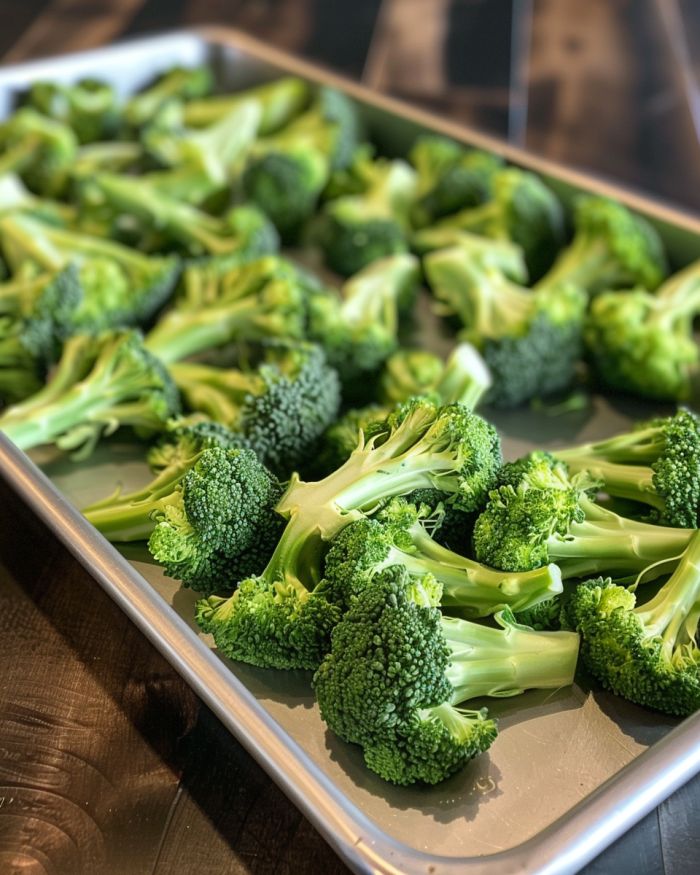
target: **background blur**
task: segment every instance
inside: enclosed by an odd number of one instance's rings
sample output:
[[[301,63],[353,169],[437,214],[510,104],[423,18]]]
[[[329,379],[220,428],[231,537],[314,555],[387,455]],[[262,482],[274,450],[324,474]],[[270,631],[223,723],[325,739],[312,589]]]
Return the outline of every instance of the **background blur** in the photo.
[[[0,50],[5,62],[54,52],[59,44],[66,52],[142,33],[206,23],[229,24],[386,91],[525,146],[545,156],[606,177],[693,210],[700,210],[700,0],[98,0],[0,0]]]

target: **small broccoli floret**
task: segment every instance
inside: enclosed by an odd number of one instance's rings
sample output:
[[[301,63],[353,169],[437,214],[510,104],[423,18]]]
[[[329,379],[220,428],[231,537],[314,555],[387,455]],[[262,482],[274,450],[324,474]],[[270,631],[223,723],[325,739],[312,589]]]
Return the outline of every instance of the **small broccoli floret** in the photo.
[[[700,504],[700,418],[690,410],[682,409],[675,414],[640,424],[633,430],[602,441],[556,451],[554,455],[566,464],[572,473],[587,470],[602,482],[604,490],[612,496],[637,502],[649,507],[651,520],[667,525],[689,528],[698,527]]]
[[[494,174],[492,178],[492,198],[482,205],[462,210],[438,223],[437,228],[464,231],[498,240],[510,241],[522,248],[529,271],[533,278],[540,277],[551,264],[564,239],[564,214],[559,200],[538,175],[510,167]]]
[[[10,172],[17,172],[33,192],[50,197],[59,195],[64,191],[72,163],[75,158],[78,146],[73,130],[59,122],[42,115],[28,106],[16,112],[0,126],[0,175]]]
[[[467,149],[449,138],[433,135],[420,136],[409,153],[409,160],[416,170],[418,177],[416,197],[411,210],[411,219],[414,227],[421,228],[431,224],[437,219],[465,208],[478,206],[488,199],[492,192],[493,176],[504,167],[500,157],[474,149]]]
[[[0,315],[0,400],[9,403],[20,401],[38,391],[42,385],[45,374],[47,361],[42,348],[37,349],[31,327],[23,320]]]
[[[478,518],[474,530],[474,548],[479,561],[504,570],[529,570],[551,562],[559,565],[563,578],[582,577],[603,573],[622,579],[652,579],[661,575],[688,544],[693,530],[662,527],[625,518],[596,504],[588,494],[601,485],[586,472],[569,477],[565,465],[544,454],[535,454],[528,464],[518,464],[519,478],[501,475],[506,484],[492,491],[485,509]]]
[[[638,606],[633,592],[602,578],[586,581],[573,592],[566,608],[567,619],[582,635],[582,658],[585,665],[604,687],[633,702],[677,716],[686,716],[700,709],[700,651],[697,640],[700,611],[700,536],[696,531],[672,575],[653,598]]]
[[[262,110],[259,132],[261,136],[269,136],[290,123],[292,119],[307,107],[312,95],[312,89],[308,82],[296,77],[285,77],[232,94],[210,96],[188,101],[183,108],[183,119],[186,125],[196,127],[212,125],[227,116],[244,102],[254,100],[259,104]]]
[[[488,616],[508,605],[513,610],[525,610],[562,592],[562,585],[558,568],[553,565],[532,571],[510,573],[491,569],[442,546],[431,537],[420,518],[420,512],[402,499],[394,499],[378,518],[358,520],[345,528],[333,539],[325,561],[325,577],[334,594],[334,600],[346,608],[372,584],[377,574],[389,566],[402,565],[413,581],[427,592],[435,592],[431,603],[460,609],[462,615],[473,617]]]
[[[300,338],[305,331],[307,288],[304,277],[293,264],[277,256],[269,256],[223,271],[215,264],[192,265],[183,272],[183,292],[146,338],[146,346],[163,361],[170,364],[192,355],[238,340],[253,341],[271,338]]]
[[[182,464],[189,466],[193,457],[202,450],[217,446],[226,449],[252,449],[242,435],[233,432],[223,424],[194,415],[177,417],[168,422],[164,431],[155,444],[150,447],[146,458],[152,473],[159,474],[167,469],[172,471],[174,467]],[[145,490],[134,495],[146,495]],[[91,505],[91,507],[99,506],[100,503]]]
[[[24,402],[7,408],[0,418],[0,429],[22,449],[26,450],[42,444],[54,443],[62,449],[71,450],[83,457],[90,453],[103,434],[110,434],[124,426],[131,426],[139,436],[147,436],[161,430],[169,418],[179,411],[179,399],[176,387],[160,362],[144,347],[140,334],[133,331],[114,331],[87,338],[79,336],[67,340],[62,356],[71,365],[58,363],[56,372],[44,388]],[[72,363],[77,360],[81,364],[72,383],[69,379],[76,371]],[[87,363],[91,364],[89,372],[85,373]]]
[[[394,353],[385,361],[378,385],[380,403],[390,406],[402,402],[415,395],[428,394],[443,372],[443,361],[438,355],[422,349],[401,348]]]
[[[340,403],[340,387],[337,374],[328,366],[322,349],[314,344],[283,341],[269,341],[262,345],[260,361],[242,370],[216,368],[205,364],[186,363],[174,365],[171,372],[187,406],[243,434],[260,459],[274,471],[289,473],[314,455],[321,435],[336,417]]]
[[[342,740],[362,745],[367,765],[388,780],[402,784],[420,781],[435,783],[447,777],[477,753],[487,748],[497,733],[494,722],[485,720],[485,715],[454,712],[450,707],[483,695],[512,696],[531,688],[555,688],[572,683],[578,652],[578,636],[573,633],[541,633],[516,624],[509,610],[497,615],[500,628],[492,628],[464,620],[442,617],[438,609],[416,602],[411,581],[402,566],[391,566],[376,576],[372,584],[354,603],[332,632],[332,647],[313,678],[322,718]]]
[[[357,449],[346,463],[323,480],[315,482],[292,480],[276,509],[288,522],[267,568],[256,579],[245,581],[228,601],[210,600],[199,607],[198,618],[204,630],[213,633],[218,647],[229,657],[265,667],[316,668],[328,648],[329,632],[340,616],[340,607],[329,595],[329,586],[322,578],[323,546],[349,524],[393,496],[406,494],[417,488],[436,487],[452,494],[462,507],[471,508],[477,505],[493,482],[500,458],[499,440],[493,428],[469,410],[458,405],[439,407],[425,400],[415,400],[402,411],[401,421],[391,421],[380,445],[376,439]]]
[[[73,331],[82,329],[96,331],[104,328],[142,324],[155,314],[170,296],[180,272],[180,261],[174,256],[147,256],[112,241],[50,226],[29,216],[15,215],[0,218],[0,240],[6,259],[13,271],[26,275],[29,269],[38,275],[54,274],[56,283],[73,285],[74,289],[72,300],[75,305],[71,322]],[[79,287],[80,303],[76,299],[77,291]]]
[[[693,334],[693,321],[700,311],[700,260],[671,277],[653,294],[641,289],[600,293],[592,302],[584,333],[588,355],[601,382],[620,390],[659,400],[681,400],[690,397],[692,382],[698,371],[699,352]]]
[[[543,285],[551,286],[573,284],[592,294],[616,288],[628,288],[638,285],[651,290],[656,288],[666,275],[667,265],[662,243],[656,232],[646,220],[630,211],[620,203],[600,197],[589,196],[578,199],[574,212],[575,235],[573,241],[559,254],[555,263],[542,281]]]
[[[137,130],[147,124],[169,103],[173,101],[187,100],[205,97],[213,88],[213,75],[210,69],[204,66],[191,68],[174,67],[164,73],[148,88],[131,97],[123,108],[124,121],[129,128]]]
[[[116,92],[107,82],[90,78],[86,78],[69,85],[46,81],[38,81],[31,87],[28,97],[28,104],[41,113],[66,125],[73,130],[79,142],[84,144],[116,138],[119,122],[119,112]]]
[[[498,269],[490,265],[486,254],[482,257],[470,247],[460,245],[426,255],[424,266],[430,285],[444,312],[456,314],[464,326],[463,335],[479,349],[493,378],[493,384],[486,401],[498,407],[514,407],[535,397],[549,395],[571,385],[582,348],[582,332],[587,300],[585,293],[576,286],[542,287],[533,291],[513,283]]]
[[[312,215],[333,168],[347,165],[357,140],[358,125],[355,108],[347,97],[332,89],[322,88],[314,104],[273,137],[259,140],[243,176],[244,193],[269,216],[285,240],[293,239],[304,222]]]
[[[343,195],[325,203],[316,223],[315,236],[322,248],[327,266],[344,276],[351,276],[378,259],[407,251],[408,215],[415,192],[416,176],[412,168],[402,160],[372,159],[362,154],[352,166],[352,174],[357,180],[356,193]]]
[[[391,409],[374,403],[362,408],[354,408],[349,410],[327,428],[323,435],[322,442],[318,456],[312,466],[313,473],[322,477],[339,467],[346,461],[359,444],[361,432],[368,433],[368,429],[383,425]]]

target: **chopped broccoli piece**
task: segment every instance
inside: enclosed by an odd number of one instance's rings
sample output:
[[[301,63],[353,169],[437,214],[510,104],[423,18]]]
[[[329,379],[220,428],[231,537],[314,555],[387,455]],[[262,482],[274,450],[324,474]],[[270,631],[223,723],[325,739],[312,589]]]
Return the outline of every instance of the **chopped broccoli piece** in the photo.
[[[263,667],[292,668],[315,668],[328,649],[328,636],[341,615],[341,607],[327,595],[331,588],[322,579],[322,560],[324,545],[348,525],[393,496],[406,494],[420,487],[436,487],[454,495],[456,503],[468,510],[479,505],[494,480],[500,457],[500,447],[496,431],[477,415],[459,405],[441,407],[419,398],[406,406],[401,417],[391,421],[386,433],[359,447],[343,465],[320,482],[303,482],[294,477],[276,509],[288,522],[267,568],[257,577],[243,581],[230,600],[209,599],[198,606],[198,620],[204,630],[213,633],[217,645],[227,656]]]
[[[168,104],[174,101],[188,100],[205,97],[212,89],[213,83],[212,71],[204,66],[192,68],[174,67],[164,73],[148,88],[132,96],[127,102],[123,110],[124,119],[128,127],[138,130],[146,125]]]
[[[441,615],[438,609],[417,600],[413,583],[403,567],[394,565],[379,573],[332,631],[332,647],[314,676],[314,687],[323,719],[342,740],[362,745],[367,765],[387,780],[400,784],[440,782],[490,745],[496,734],[495,722],[486,720],[485,712],[460,712],[454,706],[480,696],[512,696],[531,688],[556,688],[572,683],[578,652],[578,634],[566,632],[537,632],[516,623],[509,609],[496,615],[500,629]]]
[[[627,288],[638,285],[651,289],[655,289],[667,274],[667,265],[662,243],[657,233],[645,219],[631,212],[620,203],[602,197],[589,196],[578,199],[574,212],[575,235],[573,241],[559,254],[555,263],[542,281],[543,285],[551,286],[573,284],[591,294],[615,288]]]
[[[361,408],[352,408],[347,411],[335,422],[330,425],[324,433],[320,450],[317,458],[311,467],[313,474],[322,477],[339,467],[345,462],[356,448],[361,440],[361,432],[366,434],[377,427],[382,427],[391,411],[387,406],[371,404]]]
[[[614,497],[630,500],[648,506],[652,521],[683,528],[697,528],[700,518],[700,418],[689,410],[681,409],[676,414],[642,423],[631,431],[605,440],[576,447],[555,451],[553,455],[566,464],[571,473],[587,470],[602,482],[605,492]]]
[[[559,200],[539,176],[510,166],[494,174],[492,181],[492,198],[482,205],[465,209],[440,221],[435,228],[442,230],[449,229],[485,236],[495,240],[510,241],[522,248],[530,275],[534,278],[540,277],[551,264],[564,239],[564,214]]]
[[[433,252],[425,257],[424,266],[430,285],[444,312],[456,314],[464,326],[463,335],[479,349],[493,377],[493,384],[486,401],[497,407],[514,407],[538,396],[545,396],[566,388],[573,380],[582,347],[582,332],[587,300],[585,293],[575,285],[555,287],[543,286],[532,291],[514,283],[490,262],[487,250],[483,252],[462,244]]]
[[[586,581],[573,592],[566,608],[567,621],[582,634],[581,654],[584,664],[605,688],[635,703],[678,716],[688,716],[700,708],[700,650],[697,643],[700,612],[700,534],[695,532],[671,577],[649,601],[637,606],[634,592],[601,578]]]
[[[657,400],[684,400],[691,395],[693,380],[697,375],[700,355],[693,334],[693,320],[700,312],[700,260],[668,279],[654,294],[641,289],[600,293],[592,302],[584,332],[587,353],[601,382],[613,388]]]
[[[76,456],[84,457],[90,453],[102,435],[112,433],[122,426],[132,426],[138,436],[146,437],[161,430],[169,418],[178,412],[179,400],[176,387],[160,362],[146,349],[137,331],[112,331],[93,337],[79,335],[67,341],[55,373],[44,388],[21,403],[7,408],[0,417],[0,429],[21,449],[27,450],[42,444],[54,443],[62,449],[75,451]]]
[[[385,361],[378,385],[380,403],[390,407],[416,395],[429,394],[441,375],[445,364],[438,355],[422,349],[400,348]]]
[[[192,265],[183,272],[183,292],[146,338],[146,346],[163,361],[170,364],[192,355],[238,340],[251,341],[273,338],[300,338],[304,332],[308,292],[304,275],[292,264],[277,256],[270,255],[224,271],[215,264]]]
[[[687,546],[693,530],[658,526],[625,518],[595,503],[588,494],[601,485],[585,471],[570,478],[564,464],[543,453],[538,453],[517,464],[513,476],[501,474],[502,485],[492,491],[485,509],[478,518],[474,530],[474,549],[479,561],[504,570],[529,570],[553,562],[559,565],[564,579],[590,576],[602,573],[624,579],[649,579],[660,576]]]
[[[80,143],[91,143],[115,138],[119,127],[119,112],[117,98],[114,89],[106,82],[90,78],[86,78],[69,85],[65,85],[49,81],[38,81],[31,87],[28,97],[28,104],[41,113],[66,125],[72,129]]]
[[[351,276],[376,260],[408,250],[408,213],[415,193],[416,175],[412,168],[402,160],[372,159],[361,153],[350,170],[357,181],[357,192],[343,195],[325,203],[318,217],[314,234],[323,251],[326,265],[343,276]]]
[[[171,372],[187,406],[192,410],[198,411],[244,435],[263,463],[275,471],[288,474],[314,455],[321,435],[336,417],[340,403],[340,388],[337,374],[328,366],[322,349],[315,344],[284,341],[269,341],[262,345],[260,360],[257,364],[243,369],[225,369],[197,363],[184,363],[173,365]]]
[[[0,400],[8,403],[20,401],[36,392],[41,388],[45,374],[47,362],[41,347],[37,350],[32,326],[23,320],[0,315]]]
[[[59,195],[64,191],[71,166],[77,154],[78,144],[73,131],[66,125],[42,115],[28,106],[16,112],[0,126],[0,175],[16,171],[33,192],[50,197]]]
[[[465,208],[479,206],[491,196],[494,175],[503,168],[503,158],[475,149],[468,149],[447,138],[434,135],[423,135],[416,141],[409,154],[409,159],[418,174],[417,194],[411,212],[411,219],[414,227],[421,228],[430,225],[438,219]]]

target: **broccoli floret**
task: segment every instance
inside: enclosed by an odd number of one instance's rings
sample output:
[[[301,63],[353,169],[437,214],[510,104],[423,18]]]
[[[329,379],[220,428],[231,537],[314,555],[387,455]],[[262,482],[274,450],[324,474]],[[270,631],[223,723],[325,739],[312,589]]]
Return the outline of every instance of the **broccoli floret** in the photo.
[[[645,219],[631,212],[620,203],[602,197],[588,196],[579,198],[574,211],[575,235],[573,241],[560,252],[555,263],[542,281],[543,285],[551,286],[573,284],[592,294],[616,288],[628,288],[639,285],[651,290],[656,288],[666,275],[667,267],[663,245],[657,233]]]
[[[700,650],[697,643],[700,608],[700,536],[696,531],[671,577],[649,601],[637,606],[634,592],[601,578],[585,581],[571,594],[566,611],[567,620],[582,636],[581,654],[584,664],[605,688],[635,703],[678,716],[686,716],[700,709]]]
[[[147,347],[163,361],[170,364],[192,355],[238,340],[253,341],[269,338],[300,338],[304,332],[308,292],[304,276],[294,265],[277,256],[267,256],[224,271],[214,264],[192,265],[183,272],[183,292],[145,339]]]
[[[193,68],[174,67],[162,74],[150,87],[131,97],[123,108],[124,121],[129,128],[137,130],[150,122],[164,106],[173,101],[187,100],[205,97],[213,88],[213,75],[209,68],[201,66]]]
[[[290,123],[292,119],[307,107],[312,95],[311,86],[305,81],[296,77],[285,77],[232,94],[216,95],[188,101],[183,108],[183,119],[186,125],[194,127],[208,126],[227,116],[243,102],[253,99],[261,106],[262,112],[259,131],[261,136],[269,136]]]
[[[134,331],[111,331],[93,337],[77,336],[67,341],[62,356],[70,366],[58,364],[56,372],[44,388],[24,402],[7,408],[0,418],[0,428],[21,449],[27,450],[42,444],[55,443],[59,448],[74,451],[77,456],[84,457],[90,453],[103,434],[110,434],[124,426],[131,426],[139,436],[146,437],[161,430],[169,418],[179,411],[179,400],[177,389],[161,363],[144,347],[140,334]],[[76,381],[70,382],[76,359],[80,362],[80,375]],[[89,361],[92,365],[86,375],[83,370]]]
[[[572,382],[582,349],[582,335],[587,299],[585,293],[575,285],[543,286],[532,291],[514,283],[495,267],[491,266],[487,255],[481,256],[469,246],[460,245],[430,253],[424,260],[424,266],[430,285],[444,312],[456,314],[464,327],[463,335],[479,349],[494,379],[486,401],[496,407],[514,407],[535,397],[548,395],[565,388]]]
[[[66,125],[42,115],[28,106],[16,112],[0,126],[0,175],[10,172],[17,172],[33,192],[50,197],[59,195],[64,191],[71,166],[77,154],[78,144],[73,131]]]
[[[478,518],[474,530],[474,546],[477,559],[494,567],[512,571],[533,569],[552,562],[559,565],[564,579],[590,576],[602,573],[622,579],[651,578],[662,574],[688,544],[693,530],[658,526],[625,518],[596,504],[589,494],[600,486],[586,471],[569,478],[565,465],[544,454],[534,454],[529,464],[518,464],[519,480],[506,474],[506,484],[492,491],[485,509]]]
[[[440,407],[426,400],[416,400],[405,406],[400,422],[392,420],[380,444],[377,438],[358,448],[343,465],[320,482],[303,482],[294,477],[276,509],[288,522],[267,568],[256,578],[242,582],[230,600],[209,600],[199,604],[198,619],[205,631],[213,632],[218,648],[229,657],[264,667],[293,668],[315,668],[327,651],[329,632],[340,617],[340,606],[327,594],[330,588],[322,578],[323,546],[346,526],[395,495],[403,495],[421,487],[437,487],[453,495],[458,504],[468,510],[478,506],[494,480],[501,452],[496,431],[478,416],[460,405]]]
[[[422,349],[403,348],[396,351],[385,361],[378,385],[379,402],[390,407],[415,395],[428,394],[442,374],[444,363],[438,355]]]
[[[421,512],[403,499],[393,499],[377,518],[359,520],[346,527],[333,539],[325,561],[325,577],[333,592],[335,601],[348,608],[354,598],[372,586],[375,577],[388,566],[402,565],[414,581],[426,591],[436,591],[432,603],[460,609],[460,615],[471,617],[488,616],[508,605],[514,611],[525,610],[562,592],[562,585],[559,569],[553,565],[525,572],[506,572],[495,570],[458,554],[444,547],[431,537],[421,519]]]
[[[201,451],[213,447],[221,447],[225,449],[253,449],[241,434],[233,432],[224,425],[196,415],[175,417],[168,422],[165,429],[156,442],[148,449],[147,462],[152,472],[158,474],[181,464],[189,465],[192,458]],[[146,491],[134,494],[144,496]],[[100,502],[91,506],[100,506]]]
[[[177,442],[177,456],[144,488],[128,495],[115,495],[84,509],[85,517],[112,542],[126,542],[148,539],[149,550],[168,575],[205,594],[232,589],[240,575],[252,574],[264,567],[283,525],[282,519],[274,514],[274,507],[282,491],[279,481],[258,461],[254,451],[236,448],[236,435],[202,433],[181,426]]]
[[[119,111],[116,93],[108,83],[100,80],[86,78],[69,85],[65,85],[49,81],[41,81],[34,84],[30,90],[27,103],[44,115],[63,123],[72,129],[81,144],[114,139],[119,128]]]
[[[362,745],[367,765],[387,780],[404,785],[419,781],[434,784],[450,775],[494,740],[497,726],[482,713],[468,714],[451,707],[480,696],[512,696],[531,688],[557,688],[572,683],[578,652],[578,634],[565,632],[543,633],[516,624],[509,609],[496,615],[500,628],[494,628],[455,618],[441,617],[439,610],[416,601],[415,587],[402,566],[391,566],[379,574],[332,631],[332,647],[314,676],[314,687],[323,720],[342,740]]]
[[[417,228],[428,226],[438,219],[465,208],[479,206],[491,196],[494,175],[503,168],[503,161],[500,157],[474,149],[467,149],[449,138],[433,135],[420,136],[409,153],[409,159],[418,174],[416,198],[411,210],[412,225]]]
[[[94,178],[86,192],[86,196],[97,209],[113,213],[122,222],[128,219],[136,222],[136,226],[164,235],[167,242],[180,246],[187,253],[194,256],[235,256],[240,260],[264,254],[250,245],[251,222],[256,230],[254,242],[264,241],[276,249],[278,241],[260,212],[250,207],[234,208],[221,218],[211,216],[188,203],[178,200],[162,191],[158,181],[149,183],[140,178],[108,174],[101,174]],[[260,234],[261,227],[265,229],[264,234]]]
[[[602,441],[556,451],[554,455],[566,464],[572,473],[587,470],[595,477],[602,481],[605,492],[614,497],[633,501],[649,507],[652,521],[684,528],[696,528],[700,519],[700,418],[690,410],[682,409],[675,414],[640,424],[633,430]]]
[[[355,108],[345,95],[328,88],[322,88],[314,104],[274,136],[259,140],[243,175],[243,188],[245,195],[261,208],[271,219],[285,240],[294,239],[303,223],[312,215],[333,168],[347,166],[357,141],[358,123]]]
[[[601,382],[616,389],[659,400],[683,400],[689,397],[698,371],[699,351],[693,335],[693,320],[700,312],[700,260],[671,277],[653,294],[641,289],[600,293],[592,302],[584,332],[584,338],[588,355]]]
[[[171,372],[187,406],[194,411],[198,411],[244,435],[263,463],[276,472],[289,473],[314,455],[320,436],[336,417],[340,403],[340,387],[337,375],[328,365],[322,349],[315,344],[284,341],[270,341],[262,345],[260,360],[257,365],[242,369],[225,369],[197,363],[185,363],[173,365]]]
[[[38,391],[43,383],[47,363],[42,349],[37,350],[34,341],[34,334],[26,321],[0,315],[0,400],[9,403],[20,401]]]
[[[342,289],[342,302],[330,295],[315,295],[310,300],[309,336],[324,346],[330,365],[337,369],[342,381],[346,400],[364,396],[372,389],[372,381],[384,361],[398,346],[399,315],[416,294],[420,275],[419,264],[414,256],[403,254],[382,259],[365,268],[346,282]]]
[[[314,236],[321,246],[327,266],[343,276],[351,276],[376,260],[408,250],[408,213],[415,193],[416,181],[415,171],[403,160],[374,159],[361,153],[351,168],[352,176],[357,180],[356,193],[346,194],[326,202],[316,222]]]
[[[66,270],[73,264],[77,270],[77,277],[73,276],[68,281],[81,288],[81,300],[74,310],[72,321],[73,330],[84,329],[94,331],[110,327],[142,324],[154,315],[170,296],[180,272],[180,261],[174,256],[148,256],[112,241],[50,226],[28,216],[16,215],[0,218],[0,242],[7,261],[13,271],[26,275],[29,269],[37,274],[54,273],[57,282],[62,275],[67,280]]]
[[[510,166],[494,174],[492,180],[492,198],[482,205],[465,209],[440,221],[435,227],[468,232],[498,240],[510,241],[522,248],[530,275],[534,278],[540,277],[551,264],[564,239],[564,216],[562,207],[557,197],[537,175]]]
[[[371,404],[361,408],[353,408],[347,411],[335,422],[329,426],[323,434],[322,443],[317,458],[312,464],[311,469],[313,474],[322,477],[339,467],[346,461],[358,445],[361,431],[367,434],[368,430],[383,425],[391,410],[383,405]]]

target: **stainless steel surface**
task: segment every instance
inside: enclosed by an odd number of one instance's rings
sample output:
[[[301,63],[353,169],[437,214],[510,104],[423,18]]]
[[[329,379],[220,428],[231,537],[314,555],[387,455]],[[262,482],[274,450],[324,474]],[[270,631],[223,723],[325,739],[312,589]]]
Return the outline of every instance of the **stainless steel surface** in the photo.
[[[221,660],[210,648],[210,640],[198,634],[192,620],[193,595],[164,577],[142,548],[131,548],[124,558],[85,522],[74,507],[110,492],[119,480],[127,488],[143,482],[148,473],[133,447],[114,441],[100,448],[92,459],[77,465],[47,450],[33,455],[45,474],[0,436],[0,475],[27,501],[179,671],[357,872],[575,872],[700,768],[700,714],[674,728],[674,722],[582,685],[551,695],[530,694],[513,701],[490,703],[491,712],[501,714],[501,733],[490,752],[448,782],[433,789],[393,789],[365,770],[358,751],[337,742],[323,730],[305,674],[267,672]],[[342,85],[361,102],[373,134],[389,150],[402,151],[419,128],[430,127],[494,150],[549,177],[566,199],[582,188],[614,195],[650,216],[660,229],[678,265],[700,255],[700,222],[558,168],[531,156],[371,94],[227,30],[209,29],[199,34],[178,34],[0,71],[0,111],[9,111],[13,93],[41,76],[68,80],[87,73],[106,77],[128,92],[168,65],[212,60],[226,85],[246,84],[287,70]],[[536,442],[541,445],[612,433],[640,413],[639,407],[596,398],[592,409],[558,418],[523,411],[497,417],[508,455],[515,455]],[[444,342],[425,302],[418,319],[423,340],[434,348]]]

